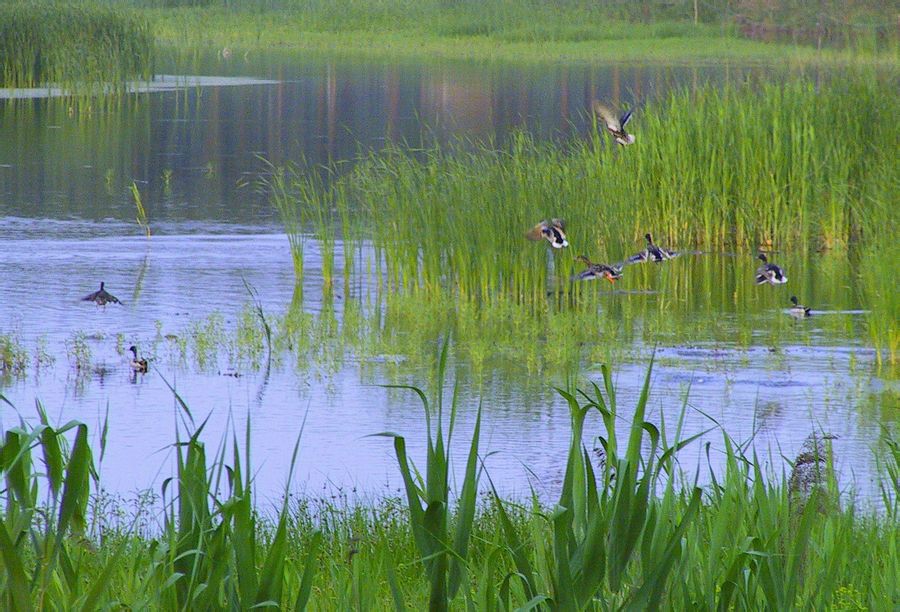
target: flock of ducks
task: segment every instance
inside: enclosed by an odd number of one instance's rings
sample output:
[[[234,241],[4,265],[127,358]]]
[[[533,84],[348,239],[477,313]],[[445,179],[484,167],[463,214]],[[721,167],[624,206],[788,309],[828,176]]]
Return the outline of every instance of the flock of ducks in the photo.
[[[99,290],[91,293],[83,297],[82,301],[92,302],[99,306],[105,307],[108,304],[117,304],[122,305],[122,302],[116,297],[105,290],[105,283],[101,281]],[[129,365],[132,370],[137,373],[147,373],[149,368],[149,364],[147,360],[138,356],[137,346],[131,345],[128,350],[133,354]]]
[[[607,264],[594,262],[584,255],[577,256],[576,260],[584,264],[586,269],[571,278],[578,281],[604,279],[612,283],[621,278],[624,266],[649,261],[660,263],[677,257],[679,253],[655,244],[651,233],[646,233],[645,238],[647,243],[645,249],[616,264]],[[624,129],[632,117],[632,109],[619,115],[598,100],[593,103],[593,110],[618,145],[626,146],[635,143],[635,136]],[[526,237],[534,241],[547,240],[554,249],[568,248],[569,243],[565,233],[565,224],[562,219],[553,218],[539,223],[526,233]],[[769,262],[765,254],[759,253],[757,257],[763,262],[757,269],[755,275],[756,285],[768,283],[772,285],[784,284],[788,280],[782,269],[778,265]],[[99,290],[86,295],[82,300],[91,302],[104,307],[108,304],[122,304],[120,300],[105,290],[105,283],[101,281]],[[133,354],[129,365],[133,371],[139,373],[147,373],[149,365],[147,360],[139,357],[136,346],[132,345],[128,350]],[[798,317],[809,317],[812,309],[800,304],[796,296],[791,296],[792,306],[789,313]]]
[[[571,278],[576,281],[604,279],[612,283],[621,278],[624,266],[649,261],[660,263],[677,257],[679,253],[655,244],[651,233],[646,233],[645,238],[647,243],[645,249],[623,261],[613,264],[607,264],[594,262],[584,255],[577,255],[576,260],[586,265],[586,269]],[[620,115],[601,102],[595,100],[593,109],[598,119],[612,136],[617,144],[625,146],[635,143],[635,136],[627,132],[625,127],[632,117],[631,109]],[[569,245],[565,232],[565,224],[562,219],[553,218],[539,223],[526,233],[527,238],[534,241],[547,240],[554,249],[561,249]],[[765,253],[759,253],[757,257],[762,261],[755,274],[756,285],[767,283],[773,285],[785,284],[788,280],[783,270],[778,265],[769,262]],[[792,306],[789,312],[795,317],[808,317],[811,313],[811,309],[800,304],[796,296],[791,296]]]
[[[623,269],[627,265],[651,261],[658,264],[678,257],[680,253],[655,244],[651,233],[645,234],[646,245],[645,249],[620,262],[609,264],[594,262],[585,255],[577,255],[575,260],[585,265],[586,269],[570,278],[574,281],[605,279],[612,283],[622,278]],[[542,221],[526,233],[526,238],[537,241],[545,238],[554,249],[561,249],[569,245],[565,232],[565,222],[555,217],[554,219]],[[756,285],[765,284],[777,285],[786,283],[788,279],[781,267],[769,262],[765,253],[758,253],[757,258],[763,262],[755,272]],[[800,304],[796,296],[791,295],[790,299],[793,305],[789,311],[793,316],[806,317],[811,316],[811,309]]]

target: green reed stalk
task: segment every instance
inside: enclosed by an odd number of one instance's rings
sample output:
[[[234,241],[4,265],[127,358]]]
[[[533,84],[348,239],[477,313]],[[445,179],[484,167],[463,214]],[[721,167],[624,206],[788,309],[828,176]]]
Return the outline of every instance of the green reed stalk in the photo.
[[[130,187],[131,194],[136,208],[136,221],[138,224],[144,231],[148,239],[151,237],[151,233],[148,216],[143,205],[141,193],[135,182],[133,181]]]
[[[449,610],[449,603],[466,581],[468,553],[475,514],[479,475],[477,465],[481,412],[477,416],[466,467],[463,487],[455,504],[455,528],[451,523],[450,482],[450,447],[456,412],[455,390],[450,412],[446,440],[443,431],[443,385],[449,342],[445,342],[440,355],[436,379],[436,403],[431,407],[424,392],[416,387],[392,385],[388,387],[413,390],[423,402],[428,438],[426,467],[424,479],[407,458],[405,439],[397,434],[388,433],[376,434],[393,438],[400,471],[403,479],[409,513],[410,529],[413,533],[430,591],[428,608],[433,611]],[[436,421],[432,434],[432,418]]]

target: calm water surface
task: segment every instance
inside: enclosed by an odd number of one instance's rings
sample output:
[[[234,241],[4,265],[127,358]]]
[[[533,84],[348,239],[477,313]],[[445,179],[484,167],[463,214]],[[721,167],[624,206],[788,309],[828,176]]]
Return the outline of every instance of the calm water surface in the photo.
[[[265,170],[260,155],[273,161],[346,159],[389,142],[418,145],[458,138],[499,142],[518,129],[545,139],[579,138],[590,128],[587,110],[595,97],[640,106],[672,86],[776,77],[765,68],[413,65],[351,65],[274,55],[192,66],[186,72],[272,79],[277,83],[203,87],[141,95],[110,107],[70,109],[63,100],[0,100],[0,329],[30,352],[26,372],[0,376],[0,391],[17,409],[0,404],[3,427],[36,418],[35,399],[60,423],[76,418],[94,427],[108,418],[110,431],[101,473],[105,487],[120,493],[158,486],[170,473],[174,432],[185,421],[168,385],[177,389],[198,422],[209,416],[204,439],[215,447],[229,430],[250,420],[258,491],[274,497],[284,482],[296,436],[303,430],[297,481],[306,490],[344,488],[377,495],[400,485],[390,441],[367,435],[388,430],[406,435],[413,457],[423,455],[423,410],[409,393],[381,388],[384,383],[430,384],[431,370],[421,357],[436,351],[438,336],[390,318],[392,303],[371,282],[358,279],[324,300],[316,247],[310,241],[302,306],[314,341],[276,352],[272,368],[239,330],[256,329],[244,280],[258,291],[260,305],[277,322],[298,305],[287,238],[255,181]],[[875,375],[859,294],[839,272],[846,261],[832,255],[812,261],[787,253],[777,259],[790,270],[790,289],[748,287],[755,264],[727,254],[692,256],[630,275],[617,294],[597,284],[602,315],[628,332],[622,360],[614,368],[625,423],[657,343],[650,420],[664,419],[672,430],[683,408],[688,434],[720,424],[738,441],[750,440],[778,471],[814,429],[834,433],[841,470],[863,491],[871,488],[872,451],[881,423],[897,417],[880,398],[892,388]],[[480,397],[484,400],[483,452],[494,480],[507,492],[527,493],[531,469],[538,491],[553,493],[562,478],[569,431],[568,409],[551,387],[599,379],[599,362],[592,357],[605,339],[596,337],[573,362],[546,364],[537,371],[518,360],[515,347],[500,347],[487,367],[478,367],[463,348],[455,365],[461,391],[458,454],[463,455]],[[102,280],[125,304],[102,309],[78,300]],[[151,374],[133,377],[123,349],[135,342],[153,361]],[[155,235],[148,241],[134,222],[131,182],[138,186]],[[818,310],[812,319],[794,322],[784,310],[793,291]],[[688,471],[707,458],[699,442],[681,456]],[[377,322],[347,340],[358,318]],[[676,280],[691,272],[704,279],[685,287]],[[89,354],[89,366],[79,370],[77,354]],[[721,431],[704,438],[721,449]]]

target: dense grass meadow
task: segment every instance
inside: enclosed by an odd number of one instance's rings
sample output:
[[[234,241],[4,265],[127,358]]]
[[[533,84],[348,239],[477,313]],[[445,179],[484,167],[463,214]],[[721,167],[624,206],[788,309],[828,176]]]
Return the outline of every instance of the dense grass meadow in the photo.
[[[303,275],[303,241],[317,240],[327,289],[335,282],[334,259],[342,259],[344,279],[372,273],[386,278],[387,292],[417,295],[438,303],[445,299],[483,309],[519,309],[534,317],[553,309],[547,294],[579,300],[595,292],[593,285],[568,281],[581,268],[573,257],[582,252],[596,261],[617,262],[640,249],[643,234],[651,230],[659,243],[683,251],[733,252],[751,262],[758,249],[800,254],[814,267],[821,253],[845,254],[844,275],[871,309],[867,318],[880,361],[896,364],[900,307],[891,282],[898,249],[892,233],[883,230],[896,224],[900,179],[894,153],[900,132],[892,118],[900,111],[897,96],[883,96],[883,84],[874,72],[818,82],[802,79],[776,85],[707,87],[695,93],[679,92],[639,110],[633,125],[639,144],[625,149],[612,146],[604,134],[567,144],[536,143],[524,135],[501,147],[462,143],[457,147],[414,150],[395,148],[369,155],[351,169],[335,167],[323,174],[299,166],[276,170],[267,184],[292,236],[296,274]],[[523,234],[537,222],[552,217],[565,218],[571,249],[556,252],[526,241]],[[674,280],[676,293],[703,279],[701,257],[683,265],[683,276]],[[376,266],[359,264],[355,249],[361,239],[371,240],[377,252]],[[749,291],[735,289],[734,300],[743,300]]]
[[[249,0],[245,2],[174,2],[149,0],[136,3],[147,8],[161,46],[183,48],[228,48],[239,53],[272,46],[333,55],[416,59],[439,58],[517,61],[606,61],[789,60],[799,62],[834,61],[896,62],[898,49],[893,17],[884,7],[865,7],[828,17],[827,37],[820,28],[822,12],[797,31],[816,26],[816,35],[752,35],[744,16],[753,14],[753,10],[700,3],[704,10],[695,23],[690,3],[604,3],[577,1],[561,3],[541,1],[517,2],[506,0],[444,2],[440,1],[384,0],[374,2],[306,0]],[[755,15],[750,20],[761,33],[787,23],[785,15]],[[796,5],[785,13],[798,16],[802,11]]]
[[[155,51],[174,53],[182,63],[193,53],[209,49],[238,54],[273,47],[333,55],[389,58],[530,61],[678,61],[721,60],[864,63],[894,66],[898,58],[898,38],[893,14],[877,2],[857,2],[840,10],[821,8],[813,14],[792,3],[782,3],[761,14],[758,7],[729,2],[696,4],[690,3],[598,3],[578,0],[561,4],[540,0],[513,2],[506,0],[445,2],[441,1],[383,0],[364,2],[353,0],[134,0],[123,2],[110,0],[13,0],[0,6],[0,75],[6,87],[27,87],[50,82],[70,87],[87,82],[113,83],[152,75]]]
[[[187,404],[180,403],[185,435],[174,444],[177,472],[130,508],[104,494],[100,480],[106,435],[75,421],[55,427],[38,404],[39,424],[8,428],[0,450],[3,481],[0,532],[0,591],[4,609],[243,609],[258,608],[435,610],[776,609],[888,610],[900,603],[900,445],[887,433],[877,448],[881,497],[874,506],[856,507],[845,483],[835,482],[827,434],[814,431],[798,456],[767,473],[762,459],[722,434],[727,468],[702,487],[696,486],[702,470],[678,463],[679,450],[695,442],[681,437],[679,423],[645,422],[650,370],[625,437],[617,437],[618,408],[610,370],[604,369],[601,381],[583,390],[559,391],[570,405],[572,440],[557,503],[503,499],[491,491],[490,458],[481,454],[478,424],[472,434],[462,480],[453,488],[448,454],[458,399],[409,387],[420,395],[429,429],[426,463],[412,466],[403,437],[384,433],[385,444],[393,443],[405,495],[360,503],[340,493],[318,497],[288,495],[274,507],[255,500],[248,430],[209,449],[201,440],[203,424],[195,424]],[[447,358],[446,344],[434,379],[440,382]],[[298,422],[298,445],[302,446],[302,424]]]
[[[46,83],[79,88],[96,83],[116,84],[131,78],[148,77],[152,75],[154,43],[149,22],[134,11],[90,2],[60,2],[52,0],[14,0],[0,4],[0,87],[34,87]]]

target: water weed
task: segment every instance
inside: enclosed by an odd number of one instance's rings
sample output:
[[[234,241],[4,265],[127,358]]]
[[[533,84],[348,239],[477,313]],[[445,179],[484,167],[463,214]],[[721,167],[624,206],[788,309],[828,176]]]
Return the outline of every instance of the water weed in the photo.
[[[205,607],[245,609],[263,604],[300,609],[485,609],[593,610],[655,607],[745,610],[788,607],[889,609],[899,595],[896,578],[900,569],[900,535],[896,518],[900,453],[892,432],[885,430],[877,472],[884,500],[877,510],[857,507],[833,472],[829,446],[813,443],[781,470],[724,435],[725,466],[698,489],[698,469],[680,464],[678,452],[699,439],[681,436],[684,415],[675,424],[649,418],[646,408],[652,389],[650,370],[633,410],[620,406],[611,370],[605,367],[597,384],[558,390],[569,403],[572,427],[557,503],[501,497],[496,491],[478,497],[478,486],[490,472],[490,449],[482,449],[477,425],[462,457],[465,468],[453,469],[449,451],[458,397],[442,390],[450,352],[447,344],[435,358],[437,374],[429,392],[406,387],[421,396],[429,423],[424,471],[416,471],[408,460],[405,439],[392,433],[405,495],[359,500],[347,491],[298,493],[289,486],[271,514],[254,504],[249,421],[241,437],[229,432],[211,452],[185,403],[178,401],[188,435],[175,441],[173,475],[162,482],[159,492],[140,495],[132,512],[102,492],[97,450],[85,424],[51,425],[39,402],[37,424],[22,423],[4,430],[0,450],[0,473],[6,485],[0,495],[0,549],[4,562],[0,588],[5,607],[17,609],[127,606],[165,610]],[[798,466],[813,464],[822,468],[797,504]]]
[[[34,87],[51,83],[78,91],[95,91],[100,88],[120,87],[127,78],[150,77],[153,58],[153,40],[148,21],[131,10],[109,7],[96,2],[67,3],[50,0],[14,0],[0,5],[0,81],[6,87]]]
[[[341,230],[372,241],[377,268],[391,292],[419,296],[423,301],[444,299],[488,305],[522,304],[539,314],[549,311],[548,294],[576,301],[597,299],[593,285],[568,281],[579,268],[569,250],[589,253],[599,261],[620,261],[640,247],[645,231],[654,230],[660,242],[682,250],[736,251],[750,262],[759,244],[806,255],[813,266],[819,250],[831,251],[870,261],[879,256],[879,228],[897,221],[895,208],[886,203],[897,199],[897,169],[891,154],[898,132],[888,118],[899,111],[895,99],[884,100],[876,74],[866,73],[818,84],[803,79],[781,85],[705,87],[694,93],[677,92],[641,111],[634,127],[641,141],[626,150],[613,147],[603,134],[569,144],[537,143],[524,134],[503,147],[473,144],[410,151],[395,147],[365,156],[353,168],[324,181],[315,169],[292,167],[279,172],[271,193],[291,238],[296,270],[303,270],[303,241],[310,235],[320,243],[322,253],[334,253],[333,235],[300,222],[311,211],[343,210]],[[879,290],[868,297],[872,304],[873,339],[892,364],[896,331],[887,292]],[[524,234],[536,221],[554,217],[566,219],[569,251],[525,242]],[[694,269],[708,265],[697,255],[688,265],[670,261],[662,267],[683,266],[684,275],[668,275],[660,289],[665,293],[700,290]],[[848,269],[855,281],[870,287],[889,277],[882,264]],[[624,275],[648,278],[658,267],[628,267]],[[753,292],[737,287],[731,301],[757,299]],[[711,294],[725,290],[722,285],[706,287]]]

